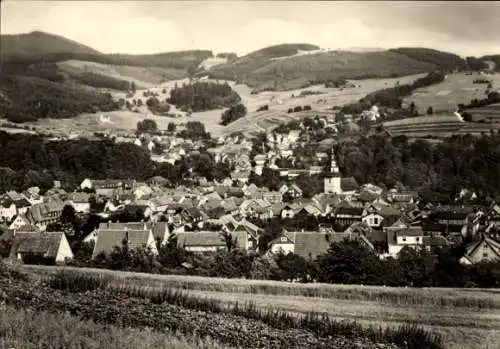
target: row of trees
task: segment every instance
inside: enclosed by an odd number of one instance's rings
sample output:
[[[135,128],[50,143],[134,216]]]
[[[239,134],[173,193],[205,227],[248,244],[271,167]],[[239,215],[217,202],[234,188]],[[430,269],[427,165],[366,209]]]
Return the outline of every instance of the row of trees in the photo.
[[[76,74],[71,77],[78,82],[86,85],[98,88],[107,88],[115,90],[123,91],[127,91],[132,90],[132,83],[121,79],[118,79],[100,74],[92,72],[84,72]]]
[[[231,88],[227,82],[222,84],[211,82],[198,82],[191,84],[184,84],[183,86],[172,89],[170,93],[170,99],[167,101],[182,110],[189,110],[196,112],[216,109],[225,107],[229,107],[241,101],[240,96]]]
[[[365,249],[356,242],[348,241],[333,243],[327,252],[314,258],[305,258],[293,253],[269,255],[249,252],[236,248],[230,234],[221,235],[221,240],[226,241],[226,248],[213,252],[196,253],[188,252],[178,245],[176,236],[172,235],[166,244],[159,249],[159,256],[144,248],[130,249],[126,244],[116,247],[110,254],[97,256],[95,260],[90,260],[92,248],[82,246],[82,251],[75,254],[78,258],[73,263],[78,266],[87,266],[120,270],[154,273],[179,274],[232,278],[267,279],[283,281],[318,282],[328,283],[422,287],[478,287],[487,288],[500,286],[500,262],[481,263],[471,266],[464,266],[458,262],[464,251],[463,247],[449,248],[434,251],[416,250],[406,248],[402,250],[398,259],[381,260],[372,252]]]

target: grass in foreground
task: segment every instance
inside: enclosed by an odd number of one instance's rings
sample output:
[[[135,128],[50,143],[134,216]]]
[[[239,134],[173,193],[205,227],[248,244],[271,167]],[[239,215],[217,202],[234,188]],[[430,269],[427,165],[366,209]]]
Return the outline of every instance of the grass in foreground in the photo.
[[[119,284],[113,282],[112,276],[100,274],[93,275],[76,271],[67,271],[63,270],[45,280],[52,288],[74,292],[82,292],[100,290],[105,290],[119,293],[134,297],[145,297],[158,304],[165,303],[180,306],[184,308],[216,313],[226,313],[264,322],[272,327],[285,330],[292,329],[300,329],[309,331],[320,337],[337,336],[343,336],[350,338],[365,337],[377,342],[393,343],[407,349],[437,349],[442,348],[441,337],[418,327],[413,324],[405,324],[395,328],[386,328],[370,326],[364,327],[353,321],[337,321],[324,314],[320,314],[311,312],[303,315],[292,315],[283,310],[270,308],[266,309],[257,308],[253,303],[238,304],[234,306],[224,305],[219,301],[207,298],[203,299],[187,295],[186,293],[166,288],[153,288],[146,286],[138,286],[126,281]]]
[[[66,314],[54,314],[46,312],[30,312],[23,310],[17,310],[10,307],[0,306],[0,348],[13,348],[32,349],[36,348],[57,349],[85,349],[89,348],[124,349],[198,349],[223,349],[228,348],[209,339],[187,338],[182,335],[173,333],[165,334],[147,330],[129,329],[122,329],[114,326],[97,324],[91,321],[83,321]]]
[[[285,296],[295,296],[312,297],[353,301],[369,301],[386,304],[392,306],[409,306],[426,307],[430,306],[475,308],[488,309],[500,309],[500,290],[490,289],[486,290],[472,289],[429,289],[407,288],[349,285],[309,284],[292,283],[264,280],[250,280],[213,278],[190,276],[164,275],[125,272],[100,269],[66,267],[61,270],[76,271],[80,274],[84,273],[96,276],[109,278],[109,282],[121,284],[130,284],[155,287],[165,287],[190,290],[232,293],[265,294]],[[35,269],[38,273],[43,272],[51,273],[60,271],[60,268],[28,267],[28,270]]]

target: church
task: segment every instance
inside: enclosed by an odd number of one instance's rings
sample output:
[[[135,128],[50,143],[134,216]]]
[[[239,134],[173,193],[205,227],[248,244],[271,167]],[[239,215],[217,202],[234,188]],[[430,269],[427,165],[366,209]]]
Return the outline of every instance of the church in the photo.
[[[342,177],[334,157],[334,152],[332,151],[331,159],[330,170],[326,175],[324,179],[324,193],[328,193],[333,194],[349,196],[355,194],[359,187],[357,181],[352,177]]]

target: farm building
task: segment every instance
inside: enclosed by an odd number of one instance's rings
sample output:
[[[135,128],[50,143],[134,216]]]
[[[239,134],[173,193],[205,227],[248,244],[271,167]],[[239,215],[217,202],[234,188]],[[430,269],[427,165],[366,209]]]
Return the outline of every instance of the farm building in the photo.
[[[73,259],[73,253],[69,244],[63,232],[44,232],[40,233],[34,232],[17,232],[14,237],[9,257],[21,260],[25,263],[30,264],[48,264],[63,263],[68,259]]]

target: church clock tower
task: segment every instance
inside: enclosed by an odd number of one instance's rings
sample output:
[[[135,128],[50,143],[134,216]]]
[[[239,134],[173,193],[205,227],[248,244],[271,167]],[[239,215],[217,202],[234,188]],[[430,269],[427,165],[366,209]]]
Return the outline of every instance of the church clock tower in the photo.
[[[334,156],[333,148],[332,151],[330,168],[330,172],[325,176],[324,183],[324,192],[327,193],[342,194],[341,181],[341,176],[337,165]]]

